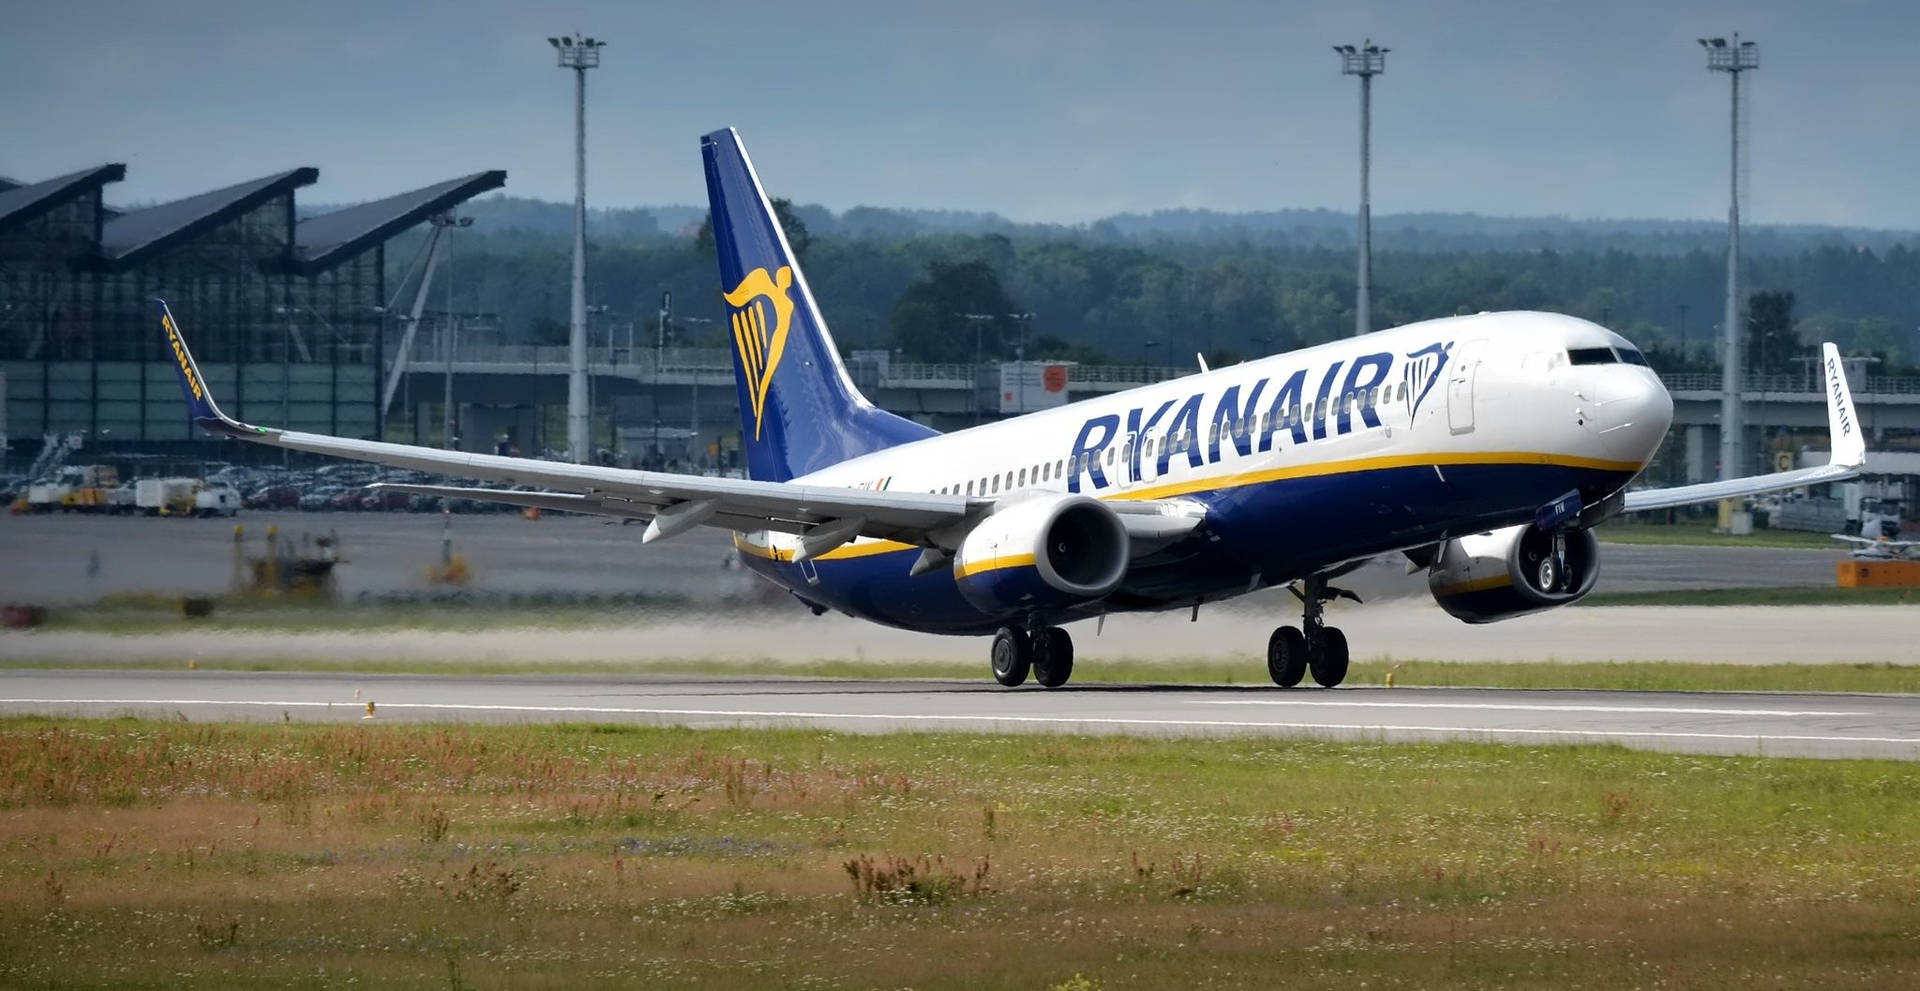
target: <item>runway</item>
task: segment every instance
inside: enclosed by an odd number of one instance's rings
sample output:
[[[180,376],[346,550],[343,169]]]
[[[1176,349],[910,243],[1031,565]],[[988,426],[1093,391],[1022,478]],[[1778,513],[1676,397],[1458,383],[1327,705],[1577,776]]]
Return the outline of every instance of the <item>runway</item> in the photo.
[[[0,671],[0,713],[85,716],[133,715],[194,721],[283,720],[358,722],[614,722],[697,727],[798,726],[850,732],[949,731],[1285,737],[1377,741],[1472,740],[1536,744],[1611,743],[1638,748],[1714,754],[1920,759],[1920,698],[1838,694],[1632,693],[1626,692],[1352,688],[1333,691],[1227,687],[1097,686],[1008,690],[973,682],[635,677],[501,677],[199,672]],[[374,702],[374,719],[366,719],[366,702]]]

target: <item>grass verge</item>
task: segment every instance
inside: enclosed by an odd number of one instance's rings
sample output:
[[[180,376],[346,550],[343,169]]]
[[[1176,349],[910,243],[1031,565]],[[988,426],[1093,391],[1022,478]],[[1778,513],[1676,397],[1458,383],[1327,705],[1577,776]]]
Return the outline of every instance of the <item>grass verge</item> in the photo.
[[[1390,672],[1397,687],[1464,687],[1662,691],[1828,692],[1920,694],[1920,664],[1864,663],[1744,665],[1673,662],[1486,662],[1364,660],[1351,663],[1347,685],[1384,685]],[[930,679],[978,682],[988,677],[985,664],[903,659],[786,661],[770,659],[663,659],[629,662],[450,662],[413,660],[266,658],[197,661],[196,670],[352,674],[694,677],[783,677],[846,680]],[[1271,685],[1262,661],[1249,655],[1245,659],[1217,658],[1087,661],[1075,668],[1075,684]],[[185,670],[186,660],[8,660],[0,660],[0,670]]]
[[[1714,532],[1714,521],[1703,520],[1666,524],[1610,521],[1595,529],[1595,535],[1603,542],[1629,544],[1818,549],[1832,551],[1844,549],[1829,534],[1785,530],[1757,529],[1746,537]]]
[[[1920,977],[1913,941],[1920,924],[1920,780],[1905,763],[1675,756],[1598,747],[1220,741],[559,726],[237,725],[14,719],[0,721],[0,873],[0,982],[9,985],[434,985],[1015,988],[1228,987],[1375,987],[1908,986]]]
[[[1872,587],[1794,586],[1771,588],[1715,588],[1606,592],[1593,592],[1581,600],[1579,606],[1726,606],[1759,605],[1785,606],[1830,605],[1920,605],[1920,587]]]

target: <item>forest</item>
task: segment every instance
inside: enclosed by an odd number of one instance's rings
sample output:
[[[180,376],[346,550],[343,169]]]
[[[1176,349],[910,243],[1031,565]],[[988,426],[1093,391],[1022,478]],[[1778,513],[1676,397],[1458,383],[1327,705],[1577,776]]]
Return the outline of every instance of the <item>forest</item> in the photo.
[[[1124,364],[1188,364],[1194,351],[1227,361],[1324,341],[1352,333],[1355,272],[1351,215],[1319,210],[1230,215],[1188,211],[1119,216],[1080,226],[1016,224],[990,214],[855,208],[841,213],[780,201],[781,213],[814,293],[843,349],[891,348],[902,361],[963,362],[1024,355]],[[1724,310],[1725,227],[1705,221],[1585,221],[1422,214],[1375,219],[1372,322],[1377,329],[1445,315],[1504,309],[1548,309],[1597,320],[1635,340],[1666,370],[1716,369],[1715,340]],[[1920,237],[1910,232],[1760,225],[1744,232],[1742,285],[1755,332],[1773,343],[1752,351],[1769,369],[1788,371],[1821,339],[1882,359],[1881,374],[1912,369],[1920,358]],[[667,337],[674,346],[721,346],[724,321],[705,211],[687,207],[593,211],[589,223],[588,293],[594,341],[653,341],[663,292],[675,300]],[[449,280],[437,275],[431,305],[483,316],[465,326],[488,329],[505,343],[563,343],[566,337],[571,213],[564,205],[498,196],[463,207],[477,222],[455,236]],[[409,293],[420,241],[417,234],[389,245],[389,291]]]

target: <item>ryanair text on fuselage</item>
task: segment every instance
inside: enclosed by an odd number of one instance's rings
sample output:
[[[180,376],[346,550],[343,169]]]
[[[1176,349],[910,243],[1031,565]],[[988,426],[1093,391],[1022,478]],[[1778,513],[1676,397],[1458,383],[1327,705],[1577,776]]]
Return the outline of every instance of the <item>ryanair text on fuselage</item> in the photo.
[[[1397,358],[1390,351],[1360,355],[1349,363],[1340,358],[1319,371],[1304,367],[1285,375],[1264,376],[1250,383],[1229,384],[1216,395],[1198,391],[1182,400],[1166,400],[1151,410],[1139,406],[1120,413],[1090,416],[1079,429],[1068,458],[1068,492],[1081,493],[1083,476],[1096,492],[1115,483],[1106,473],[1108,447],[1120,442],[1129,477],[1142,478],[1143,439],[1165,438],[1153,446],[1154,474],[1165,475],[1175,458],[1184,457],[1193,469],[1221,461],[1227,444],[1242,456],[1273,450],[1275,434],[1285,430],[1295,445],[1353,432],[1356,415],[1363,430],[1381,427],[1378,405],[1353,401],[1388,384]],[[1410,416],[1417,413],[1445,370],[1453,344],[1450,340],[1407,353],[1401,361],[1401,391]],[[1311,396],[1307,391],[1309,382],[1317,383]]]

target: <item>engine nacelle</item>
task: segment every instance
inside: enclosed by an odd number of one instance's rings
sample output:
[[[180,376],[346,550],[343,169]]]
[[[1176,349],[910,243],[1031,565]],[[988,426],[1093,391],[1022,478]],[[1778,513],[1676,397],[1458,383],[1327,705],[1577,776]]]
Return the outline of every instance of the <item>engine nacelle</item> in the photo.
[[[958,588],[969,603],[989,614],[1011,614],[1027,610],[1060,608],[1098,599],[1114,591],[1124,576],[1130,555],[1128,534],[1117,514],[1103,503],[1083,495],[1041,496],[998,510],[979,523],[964,539],[951,565]]]
[[[1553,559],[1554,534],[1525,523],[1519,526],[1453,539],[1443,544],[1429,571],[1429,587],[1437,603],[1452,616],[1468,623],[1488,623],[1573,603],[1591,591],[1599,572],[1598,542],[1589,529],[1565,530],[1564,568]]]

